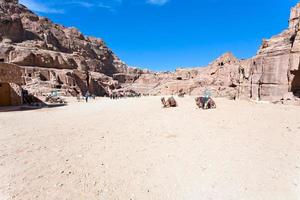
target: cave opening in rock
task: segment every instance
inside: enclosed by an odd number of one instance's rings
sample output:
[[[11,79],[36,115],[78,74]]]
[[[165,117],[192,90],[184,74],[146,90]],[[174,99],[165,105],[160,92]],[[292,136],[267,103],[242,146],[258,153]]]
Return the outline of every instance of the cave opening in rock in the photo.
[[[40,74],[40,77],[41,81],[47,81],[47,79],[44,75]]]
[[[292,81],[291,88],[292,91],[294,95],[300,98],[300,72],[299,70],[292,73],[295,75]]]
[[[236,84],[232,83],[229,85],[229,87],[234,88],[238,87],[237,86]]]
[[[62,85],[56,85],[55,88],[58,89],[62,89]]]
[[[11,104],[11,91],[9,83],[0,83],[0,106],[10,106]]]

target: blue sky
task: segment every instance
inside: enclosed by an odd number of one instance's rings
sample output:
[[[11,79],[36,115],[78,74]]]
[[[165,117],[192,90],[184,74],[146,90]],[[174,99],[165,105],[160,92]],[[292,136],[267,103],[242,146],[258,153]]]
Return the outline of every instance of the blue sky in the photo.
[[[50,1],[40,0],[19,0],[24,4],[39,14],[48,17],[55,22],[68,26],[75,26],[85,34],[105,39],[107,44],[119,57],[129,65],[156,70],[173,70],[178,67],[202,66],[206,65],[224,52],[230,51],[240,58],[247,58],[254,56],[263,39],[279,33],[288,26],[290,8],[296,4],[298,0],[172,0],[54,0]]]

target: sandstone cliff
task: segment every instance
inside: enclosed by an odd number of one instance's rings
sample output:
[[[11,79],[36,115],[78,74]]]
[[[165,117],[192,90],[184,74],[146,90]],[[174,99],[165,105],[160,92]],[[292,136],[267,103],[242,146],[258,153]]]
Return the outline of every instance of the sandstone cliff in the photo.
[[[251,59],[250,67],[247,65],[250,76],[250,97],[257,97],[260,99],[277,99],[281,98],[289,92],[298,97],[300,96],[299,72],[300,56],[300,32],[299,28],[300,16],[300,2],[293,9],[292,7],[289,23],[289,27],[281,33],[268,40],[264,40],[256,56]]]
[[[113,74],[122,73],[127,73],[127,67],[105,44],[101,39],[85,36],[75,28],[69,28],[53,23],[49,19],[38,16],[16,1],[18,0],[0,0],[0,61],[19,65],[25,69],[26,88],[36,93],[48,92],[54,88],[62,91],[66,94],[70,94],[74,95],[79,92],[84,93],[89,89],[91,93],[98,95],[104,95],[107,91],[107,87],[118,87],[118,82],[113,80]]]
[[[289,27],[281,33],[268,40],[263,40],[262,44],[256,55],[252,58],[245,60],[239,60],[230,53],[226,53],[214,61],[206,67],[202,68],[190,68],[178,69],[172,73],[149,73],[143,74],[132,84],[128,84],[127,87],[137,90],[143,93],[158,95],[159,94],[177,94],[181,90],[188,94],[201,95],[206,88],[210,89],[215,96],[228,96],[232,98],[243,98],[259,100],[276,101],[289,99],[292,100],[299,100],[300,94],[300,31],[299,27],[300,19],[300,2],[291,11],[289,23]]]
[[[214,96],[221,96],[233,98],[240,98],[275,101],[288,99],[297,100],[300,96],[300,2],[292,9],[288,28],[281,33],[267,40],[263,40],[262,44],[255,57],[245,60],[240,60],[230,53],[226,53],[211,63],[206,67],[178,69],[174,72],[162,72],[158,73],[140,69],[127,67],[105,44],[102,40],[85,36],[75,28],[69,28],[53,23],[49,19],[38,16],[19,3],[15,0],[0,0],[0,61],[18,65],[24,68],[25,88],[36,93],[46,93],[54,89],[61,91],[65,95],[75,95],[79,93],[84,93],[89,90],[92,94],[103,96],[113,89],[122,87],[147,95],[154,95],[177,94],[181,92],[193,95],[201,95],[205,89],[210,89]]]
[[[181,91],[187,94],[194,95],[201,95],[205,89],[211,89],[215,97],[216,96],[227,96],[234,95],[235,89],[238,85],[239,79],[239,73],[240,61],[230,53],[226,53],[220,57],[213,62],[207,67],[191,68],[182,68],[178,69],[174,72],[151,73],[151,72],[142,74],[138,79],[131,84],[127,84],[125,87],[133,89],[139,92],[148,94],[153,95],[177,94]]]

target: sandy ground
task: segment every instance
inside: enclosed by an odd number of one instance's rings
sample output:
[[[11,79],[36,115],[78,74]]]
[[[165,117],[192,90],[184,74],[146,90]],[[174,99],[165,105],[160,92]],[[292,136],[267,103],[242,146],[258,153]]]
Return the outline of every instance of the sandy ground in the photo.
[[[300,200],[300,107],[265,104],[257,104],[245,101],[231,101],[217,98],[218,109],[205,111],[196,109],[193,98],[178,99],[180,107],[172,109],[161,109],[159,96],[146,98],[117,100],[101,99],[88,103],[72,103],[65,107],[27,111],[0,113],[0,200],[12,199],[27,200],[37,199],[46,200],[95,200],[167,200]]]

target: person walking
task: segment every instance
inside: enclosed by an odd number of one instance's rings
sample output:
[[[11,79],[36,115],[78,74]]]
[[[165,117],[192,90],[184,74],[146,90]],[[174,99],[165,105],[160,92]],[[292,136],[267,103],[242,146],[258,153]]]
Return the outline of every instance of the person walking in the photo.
[[[76,98],[77,96],[77,101],[80,102],[81,94],[82,93],[77,93]]]
[[[88,104],[88,99],[90,94],[88,90],[85,95],[86,104],[87,102]]]

